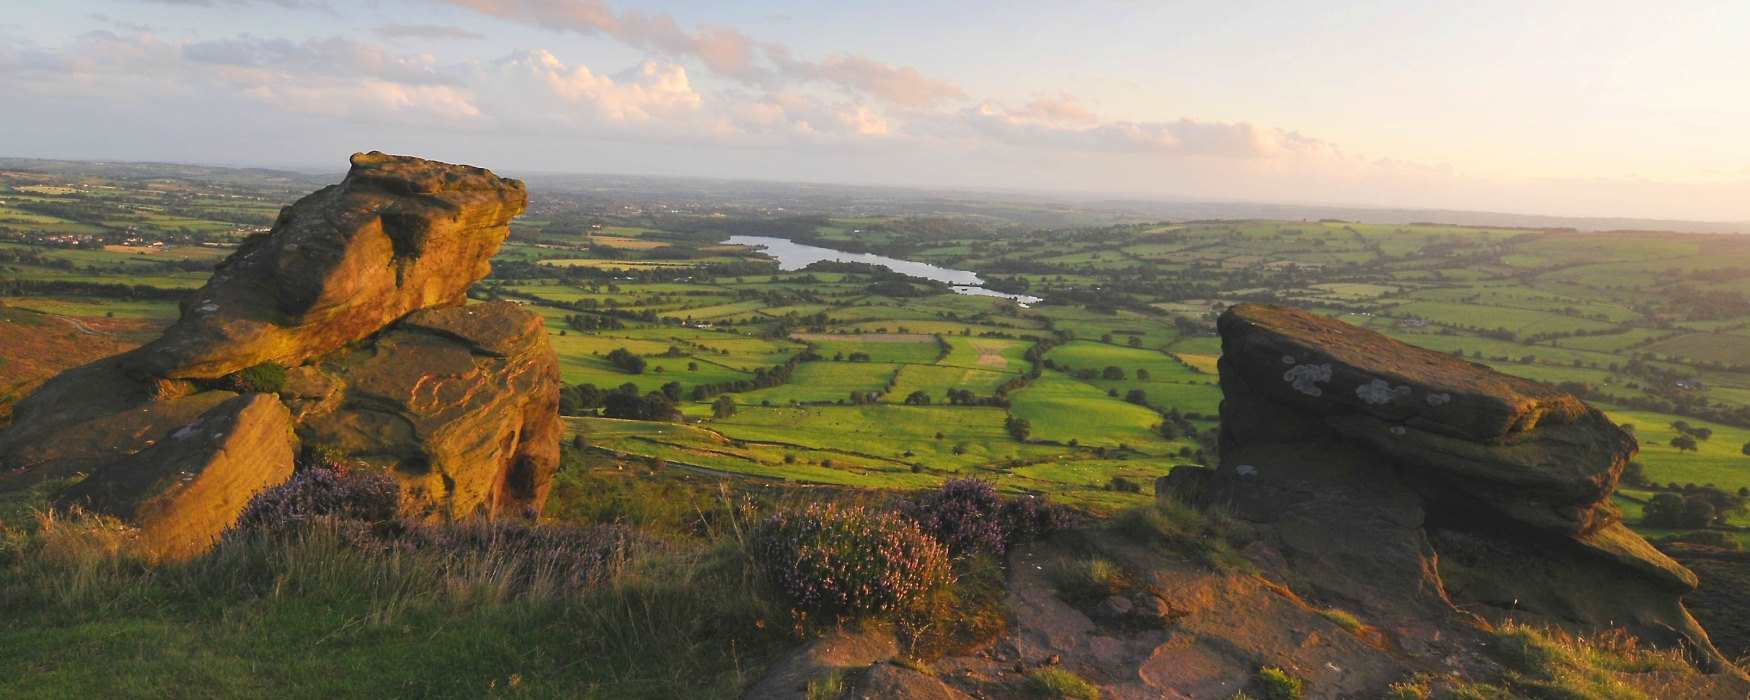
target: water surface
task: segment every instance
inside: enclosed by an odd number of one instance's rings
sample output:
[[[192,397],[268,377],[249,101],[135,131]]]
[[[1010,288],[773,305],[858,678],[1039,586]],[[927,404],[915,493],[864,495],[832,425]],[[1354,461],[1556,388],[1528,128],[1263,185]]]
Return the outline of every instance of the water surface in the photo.
[[[940,282],[949,285],[956,293],[1004,298],[1026,305],[1040,302],[1041,298],[1029,295],[1004,293],[983,288],[981,279],[975,272],[941,267],[936,265],[868,253],[852,253],[816,246],[797,243],[789,239],[775,237],[734,235],[723,243],[754,247],[764,254],[777,259],[780,270],[789,271],[801,269],[813,263],[823,261],[860,263],[883,266],[904,275]]]

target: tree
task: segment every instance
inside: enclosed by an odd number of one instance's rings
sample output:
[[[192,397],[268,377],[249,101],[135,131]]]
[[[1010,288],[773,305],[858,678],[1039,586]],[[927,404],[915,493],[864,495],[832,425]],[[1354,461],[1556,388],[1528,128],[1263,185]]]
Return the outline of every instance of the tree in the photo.
[[[1745,456],[1750,456],[1750,442],[1748,442],[1742,447],[1741,451]]]
[[[1623,483],[1633,486],[1642,485],[1646,483],[1646,478],[1643,465],[1640,462],[1631,460],[1625,466],[1620,478]]]
[[[931,401],[930,396],[922,390],[918,390],[911,393],[904,398],[903,403],[907,405],[929,405]]]
[[[737,407],[733,398],[727,394],[722,394],[712,403],[713,416],[718,419],[723,419],[732,416],[736,413]]]
[[[682,385],[678,382],[670,382],[661,386],[660,390],[664,396],[672,402],[678,403],[682,397]]]
[[[1005,429],[1016,441],[1026,441],[1031,434],[1031,422],[1027,419],[1014,416],[1009,416],[1005,421]]]
[[[643,358],[622,347],[611,351],[607,356],[607,360],[617,368],[631,374],[642,374],[647,364]]]
[[[1115,366],[1109,366],[1102,370],[1101,377],[1108,380],[1121,380],[1125,378],[1125,373],[1123,369]]]
[[[1675,493],[1664,492],[1655,495],[1643,509],[1642,526],[1665,528],[1701,528],[1711,526],[1719,515],[1719,510],[1705,495],[1699,494],[1680,495]]]
[[[1135,372],[1135,376],[1138,381],[1146,382],[1150,380],[1151,376],[1150,372],[1146,369],[1142,368],[1138,368]]]
[[[1670,440],[1670,446],[1679,450],[1680,452],[1685,451],[1698,451],[1698,443],[1694,438],[1687,435],[1679,435]]]
[[[1125,400],[1133,404],[1142,405],[1146,403],[1146,394],[1143,389],[1138,388],[1129,390],[1126,395]]]
[[[1141,338],[1138,336],[1132,336],[1128,338],[1127,344],[1131,347],[1139,347],[1141,343]]]

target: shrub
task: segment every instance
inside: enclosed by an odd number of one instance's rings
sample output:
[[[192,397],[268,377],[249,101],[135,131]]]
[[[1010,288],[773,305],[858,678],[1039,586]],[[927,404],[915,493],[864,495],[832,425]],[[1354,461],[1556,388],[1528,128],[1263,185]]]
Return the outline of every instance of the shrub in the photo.
[[[1069,526],[1072,515],[1068,509],[1050,502],[1045,495],[1026,495],[1007,500],[1003,505],[1002,518],[1010,544],[1041,538]]]
[[[979,550],[1002,554],[1006,550],[1007,532],[1001,521],[1002,502],[991,484],[974,479],[956,479],[945,482],[941,489],[926,496],[908,509],[911,516],[925,531],[947,546],[952,555],[962,556]]]
[[[1266,700],[1297,700],[1304,695],[1304,685],[1302,680],[1277,667],[1264,667],[1259,670],[1256,676],[1257,682]]]
[[[803,509],[777,513],[757,527],[750,537],[750,552],[770,582],[800,610],[828,614],[852,614],[895,611],[916,602],[933,589],[952,580],[946,548],[912,522],[896,514],[871,511],[866,507],[815,503]]]
[[[1027,675],[1026,689],[1033,694],[1046,697],[1063,698],[1073,698],[1079,700],[1098,700],[1100,693],[1098,688],[1078,675],[1060,667],[1049,667],[1034,670]]]
[[[1129,493],[1141,493],[1141,485],[1133,480],[1123,476],[1112,476],[1107,485],[1107,490]]]
[[[281,531],[324,517],[369,522],[389,521],[396,517],[399,492],[398,484],[388,475],[367,471],[338,468],[331,463],[310,465],[300,469],[285,483],[259,492],[252,497],[239,516],[233,528],[239,531]]]
[[[959,557],[982,551],[1002,555],[1010,545],[1045,535],[1059,528],[1066,518],[1062,510],[1040,497],[1030,496],[1004,501],[990,483],[974,479],[952,479],[940,488],[901,508],[927,532],[946,545],[952,554]]]
[[[243,369],[226,377],[226,388],[243,393],[277,393],[283,390],[287,376],[287,369],[282,365],[272,362],[266,362]]]

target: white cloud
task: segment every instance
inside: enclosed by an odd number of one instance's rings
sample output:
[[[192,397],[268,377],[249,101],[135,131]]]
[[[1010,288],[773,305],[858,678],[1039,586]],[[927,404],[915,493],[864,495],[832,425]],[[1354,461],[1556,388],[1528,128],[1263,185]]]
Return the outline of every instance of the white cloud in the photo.
[[[618,12],[600,0],[436,0],[505,20],[543,28],[610,37],[633,47],[657,52],[670,57],[697,59],[711,72],[752,85],[773,89],[781,82],[823,82],[856,94],[904,106],[925,106],[964,97],[963,89],[950,82],[925,76],[914,68],[888,65],[859,55],[839,54],[817,62],[797,59],[786,45],[755,40],[734,28],[708,27],[689,32],[668,14],[633,11]]]
[[[593,123],[642,124],[664,121],[685,121],[698,111],[704,98],[692,88],[683,66],[649,61],[614,76],[597,74],[585,66],[568,66],[546,50],[518,52],[480,68],[473,82],[504,119],[515,121],[581,126]]]

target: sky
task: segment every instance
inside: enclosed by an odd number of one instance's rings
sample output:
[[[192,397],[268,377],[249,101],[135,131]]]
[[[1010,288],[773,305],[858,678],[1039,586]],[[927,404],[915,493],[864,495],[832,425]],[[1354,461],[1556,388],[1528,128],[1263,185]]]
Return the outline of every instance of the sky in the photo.
[[[477,164],[505,173],[616,173],[1073,193],[1105,196],[1477,210],[1750,222],[1750,1],[1267,2],[887,0],[883,2],[548,0],[0,0],[0,156],[156,161],[337,170],[353,151],[374,149]]]

